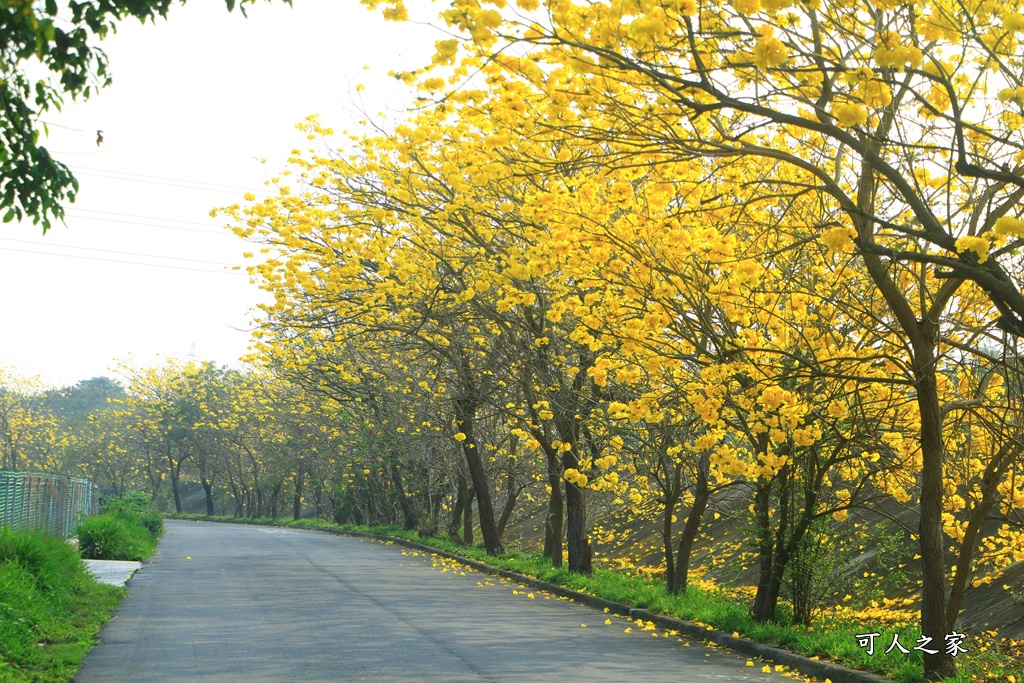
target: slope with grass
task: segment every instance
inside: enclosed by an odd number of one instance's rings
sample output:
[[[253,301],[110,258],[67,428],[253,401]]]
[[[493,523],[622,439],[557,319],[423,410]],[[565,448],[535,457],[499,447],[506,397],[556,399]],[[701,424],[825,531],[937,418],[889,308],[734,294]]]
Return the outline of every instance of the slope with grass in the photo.
[[[94,637],[124,596],[126,590],[97,583],[86,571],[77,552],[62,539],[42,532],[16,532],[0,527],[0,681],[66,681],[71,679],[85,654],[94,645]]]
[[[0,527],[0,683],[19,681],[68,681],[74,676],[84,656],[93,645],[101,625],[105,623],[126,593],[126,589],[100,584],[85,569],[81,558],[125,560],[145,560],[152,554],[163,531],[163,522],[147,494],[127,494],[124,498],[106,501],[102,514],[85,519],[77,528],[81,554],[62,539],[42,531],[14,531],[8,527]]]

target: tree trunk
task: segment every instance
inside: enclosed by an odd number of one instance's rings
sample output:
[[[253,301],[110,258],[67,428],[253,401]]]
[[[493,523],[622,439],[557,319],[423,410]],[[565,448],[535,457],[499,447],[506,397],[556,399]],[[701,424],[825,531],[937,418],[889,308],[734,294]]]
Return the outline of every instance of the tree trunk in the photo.
[[[297,471],[294,489],[293,506],[293,520],[298,520],[301,518],[302,506],[302,497],[304,485],[304,473],[301,468]]]
[[[214,476],[211,476],[211,468],[209,467],[208,454],[202,452],[201,457],[196,457],[194,460],[198,470],[200,482],[204,491],[207,516],[213,516],[215,512],[212,489]]]
[[[768,585],[766,589],[765,607],[767,616],[766,620],[775,618],[777,614],[778,601],[780,596],[783,574],[785,570],[786,562],[780,557],[782,553],[776,553],[776,560],[772,566]]]
[[[506,527],[515,508],[518,496],[522,489],[509,479],[508,487],[508,491],[504,505],[499,517],[498,524],[498,529],[499,533],[503,538]]]
[[[566,499],[566,544],[568,551],[569,571],[587,575],[592,573],[592,559],[589,539],[586,533],[586,514],[584,490],[572,482],[565,480]],[[578,467],[579,461],[574,448],[565,452],[563,456],[563,466],[565,470]]]
[[[417,526],[417,520],[411,504],[405,492],[403,483],[398,465],[392,463],[389,468],[392,482],[397,494],[398,500],[403,516],[403,530],[414,530]]]
[[[762,478],[756,490],[754,500],[754,506],[756,537],[759,549],[759,578],[752,612],[755,620],[761,622],[769,620],[773,613],[773,607],[769,605],[769,598],[768,593],[771,577],[774,551],[772,536],[770,532],[770,496],[771,482]]]
[[[860,253],[870,276],[898,321],[912,348],[912,366],[921,424],[920,437],[922,461],[921,474],[919,537],[922,560],[922,592],[921,625],[922,634],[933,639],[932,643],[939,643],[936,654],[923,654],[925,678],[935,679],[954,676],[956,671],[955,659],[942,647],[946,633],[946,588],[942,530],[944,444],[942,434],[942,413],[939,401],[935,369],[935,352],[939,333],[938,320],[942,310],[962,282],[954,278],[948,280],[927,310],[922,306],[919,319],[905,297],[893,283],[887,266],[877,254],[861,248]],[[860,240],[867,244],[874,243],[874,223],[862,217],[872,215],[875,192],[875,176],[870,162],[864,157],[857,189],[859,215],[851,215]]]
[[[678,584],[676,567],[672,544],[673,534],[673,519],[675,510],[681,495],[681,472],[679,466],[673,466],[671,483],[665,492],[662,530],[663,547],[666,566],[666,590],[670,593],[676,592]]]
[[[463,510],[463,537],[466,545],[470,546],[474,543],[473,525],[474,527],[473,508],[473,502],[475,495],[475,491],[471,486],[468,490],[465,503]]]
[[[229,476],[229,484],[231,488],[235,503],[235,509],[233,515],[236,519],[242,516],[242,493],[233,476]]]
[[[999,482],[1005,472],[1010,460],[1010,453],[1017,449],[1009,441],[1001,446],[997,456],[990,461],[982,478],[981,490],[982,499],[971,511],[958,557],[947,607],[946,620],[947,628],[952,630],[955,626],[965,592],[970,586],[971,575],[970,566],[981,528],[989,512],[996,503]]]
[[[425,533],[426,536],[437,536],[439,527],[439,518],[442,496],[438,491],[428,494],[429,508],[429,528]]]
[[[589,539],[586,533],[585,512],[585,499],[583,490],[573,483],[566,481],[566,506],[567,510],[566,527],[566,542],[569,558],[569,571],[587,575],[592,573],[592,559]]]
[[[766,618],[771,619],[775,617],[785,571],[792,554],[794,543],[793,539],[802,538],[802,533],[795,531],[790,535],[787,521],[782,522],[776,535],[773,560],[764,602]]]
[[[283,479],[277,482],[274,489],[271,494],[269,504],[271,518],[275,520],[279,517],[278,510],[278,504],[280,495],[284,485]]]
[[[449,534],[453,541],[460,545],[466,545],[465,539],[460,531],[460,527],[463,517],[463,511],[466,505],[469,491],[467,482],[465,476],[459,471],[458,478],[458,486],[457,493],[451,520],[448,527]]]
[[[172,488],[176,513],[181,514],[183,511],[179,486],[179,477],[176,473],[172,473]]]
[[[942,416],[935,373],[934,345],[929,340],[915,349],[914,360],[917,400],[921,421],[922,474],[921,479],[919,536],[922,560],[922,589],[921,630],[923,635],[932,638],[931,643],[938,652],[934,654],[924,653],[924,668],[926,677],[935,679],[955,675],[955,660],[944,648],[944,640],[949,625],[946,620],[946,583],[942,526],[943,498],[943,469],[944,447],[942,435]]]
[[[202,477],[201,483],[204,490],[206,506],[206,516],[212,516],[215,514],[215,510],[212,491],[212,481]]]
[[[561,568],[563,564],[563,534],[564,504],[561,483],[562,479],[559,461],[555,452],[547,452],[548,480],[551,489],[545,525],[544,557],[550,558],[554,568]]]
[[[172,456],[171,443],[167,441],[165,454],[168,462],[176,513],[181,514],[183,511],[181,500],[179,484],[181,468],[185,459],[179,452],[179,457],[176,461]]]
[[[763,534],[761,559],[767,561],[767,567],[761,565],[753,617],[761,623],[775,618],[784,573],[794,546],[794,540],[802,536],[802,531],[794,526],[791,532],[792,516],[792,488],[794,482],[791,464],[787,464],[780,469],[775,478],[763,487],[766,501],[770,501],[770,495],[773,484],[778,484],[780,488],[779,505],[779,523],[773,535],[770,529],[770,502],[766,503],[763,515],[759,514],[759,533]]]
[[[686,591],[688,583],[688,575],[689,563],[695,541],[701,525],[710,498],[709,479],[709,455],[701,455],[698,465],[697,479],[693,505],[687,517],[678,546],[676,562],[675,585],[672,592]]]
[[[146,461],[146,468],[150,486],[150,493],[152,498],[155,502],[161,499],[162,479],[156,463],[153,458],[150,442],[146,442],[144,450]]]
[[[479,519],[486,552],[489,555],[499,555],[505,552],[496,521],[486,473],[474,435],[476,404],[475,398],[462,398],[455,401],[456,422],[459,430],[465,437],[461,444],[478,505]]]

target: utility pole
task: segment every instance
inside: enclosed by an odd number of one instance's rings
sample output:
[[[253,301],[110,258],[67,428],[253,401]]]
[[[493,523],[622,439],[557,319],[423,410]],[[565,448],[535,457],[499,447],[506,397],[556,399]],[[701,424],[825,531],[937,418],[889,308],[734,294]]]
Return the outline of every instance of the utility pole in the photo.
[[[189,349],[188,360],[189,363],[194,363],[196,359],[196,347],[195,343],[190,343]]]

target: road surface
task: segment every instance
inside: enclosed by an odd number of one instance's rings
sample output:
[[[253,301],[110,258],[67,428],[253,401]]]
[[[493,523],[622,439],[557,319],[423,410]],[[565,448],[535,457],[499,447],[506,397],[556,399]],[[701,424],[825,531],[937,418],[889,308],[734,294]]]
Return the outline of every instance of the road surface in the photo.
[[[80,683],[120,681],[513,681],[776,682],[786,680],[774,671],[765,674],[762,661],[748,667],[748,658],[641,627],[626,620],[395,545],[310,531],[211,523],[171,521],[156,554],[129,582],[130,592],[113,619],[101,632],[101,642],[89,653],[76,679]]]

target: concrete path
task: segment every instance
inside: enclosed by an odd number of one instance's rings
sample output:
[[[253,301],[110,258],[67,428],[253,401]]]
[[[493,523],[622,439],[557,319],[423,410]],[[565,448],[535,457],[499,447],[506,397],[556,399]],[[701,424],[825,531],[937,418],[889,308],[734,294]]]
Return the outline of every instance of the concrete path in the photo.
[[[142,565],[140,562],[128,561],[82,559],[88,572],[92,574],[99,582],[115,586],[124,586],[127,582]]]
[[[749,666],[746,658],[642,627],[602,612],[542,594],[397,546],[306,531],[168,520],[166,534],[154,557],[132,578],[129,595],[101,635],[102,642],[89,653],[76,679],[81,683],[119,681],[634,681],[683,683],[709,681],[784,681],[782,674],[762,672],[762,662]]]

